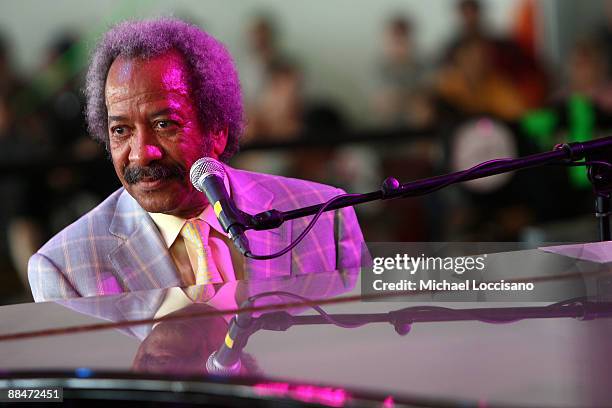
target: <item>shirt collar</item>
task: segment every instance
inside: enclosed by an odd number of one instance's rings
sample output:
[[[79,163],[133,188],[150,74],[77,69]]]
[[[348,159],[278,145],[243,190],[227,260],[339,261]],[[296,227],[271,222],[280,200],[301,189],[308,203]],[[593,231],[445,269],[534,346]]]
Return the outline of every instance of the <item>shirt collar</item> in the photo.
[[[162,213],[153,213],[149,212],[149,214],[158,228],[167,247],[170,248],[175,241],[184,225],[187,220],[176,216]],[[196,217],[206,222],[215,230],[221,234],[227,236],[220,224],[211,205],[207,205],[200,215]],[[231,198],[231,191],[227,173],[224,180],[225,188]]]

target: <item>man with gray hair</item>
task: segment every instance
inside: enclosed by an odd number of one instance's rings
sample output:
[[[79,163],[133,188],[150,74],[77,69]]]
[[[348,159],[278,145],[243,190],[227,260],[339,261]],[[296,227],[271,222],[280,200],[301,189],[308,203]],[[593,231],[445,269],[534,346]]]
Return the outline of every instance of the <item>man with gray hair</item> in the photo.
[[[285,255],[268,261],[260,261],[244,258],[234,249],[204,195],[193,187],[187,172],[197,159],[208,156],[226,163],[237,151],[244,122],[239,80],[232,58],[221,43],[195,26],[176,19],[161,19],[122,22],[107,32],[95,49],[87,76],[87,124],[92,137],[105,144],[110,153],[115,170],[123,186],[91,211],[56,235],[30,258],[28,274],[35,301],[82,296],[94,296],[140,290],[295,275],[359,267],[363,239],[354,211],[350,208],[325,213],[305,240]],[[226,189],[239,209],[252,214],[272,209],[287,210],[319,203],[344,192],[338,189],[310,182],[237,170],[224,164]],[[247,231],[253,253],[271,254],[287,246],[307,225],[306,219],[285,222],[280,228],[268,231]]]

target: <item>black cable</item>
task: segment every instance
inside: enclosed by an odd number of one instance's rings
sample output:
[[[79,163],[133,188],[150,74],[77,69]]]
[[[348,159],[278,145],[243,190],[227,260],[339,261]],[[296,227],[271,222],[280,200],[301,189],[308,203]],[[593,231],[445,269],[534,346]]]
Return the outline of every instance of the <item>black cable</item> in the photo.
[[[480,316],[476,313],[459,309],[455,309],[437,306],[415,306],[387,313],[396,315],[408,312],[444,311],[454,315],[489,324],[505,324],[517,322],[526,318],[515,318],[497,319],[487,318]],[[318,305],[308,305],[323,317],[329,323],[342,328],[357,328],[372,322],[355,323],[349,324],[340,322],[330,315]],[[308,302],[312,302],[312,300],[302,296],[293,293],[281,291],[275,291],[258,294],[253,296],[247,300],[253,304],[257,300],[266,297],[276,296],[292,298]],[[584,306],[585,298],[574,298],[557,302],[544,307],[548,309],[554,309],[558,307]]]
[[[282,250],[273,254],[267,255],[259,255],[251,253],[250,251],[244,255],[248,257],[257,260],[266,260],[275,258],[283,255],[294,248],[306,235],[314,226],[322,214],[330,206],[341,199],[351,197],[355,197],[360,195],[357,194],[344,194],[333,197],[323,204],[314,216],[308,225],[296,239],[288,246]]]
[[[490,165],[514,161],[516,159],[509,158],[502,158],[500,159],[494,159],[480,163],[468,169],[461,174],[459,174],[451,178],[444,183],[426,190],[424,192],[420,192],[420,194],[429,194],[436,191],[448,186],[452,184],[458,183],[467,178],[473,173],[478,170],[489,167]]]
[[[247,300],[253,304],[257,300],[265,297],[274,296],[288,297],[293,298],[304,301],[311,302],[312,300],[302,296],[293,293],[281,291],[275,291],[271,292],[267,292],[252,296]],[[368,322],[351,324],[342,323],[336,320],[326,312],[318,305],[308,305],[313,309],[319,313],[323,318],[331,324],[344,328],[354,328],[362,326]]]

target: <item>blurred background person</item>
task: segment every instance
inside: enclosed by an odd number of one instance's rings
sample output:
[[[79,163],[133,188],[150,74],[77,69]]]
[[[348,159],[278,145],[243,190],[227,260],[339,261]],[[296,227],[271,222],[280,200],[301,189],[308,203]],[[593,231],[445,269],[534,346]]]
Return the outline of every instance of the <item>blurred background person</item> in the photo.
[[[241,84],[247,120],[247,124],[241,143],[244,144],[294,140],[302,129],[302,80],[300,68],[288,58],[280,49],[278,43],[278,27],[274,18],[268,13],[258,12],[248,23],[245,40],[247,51],[246,61],[240,71]],[[291,161],[286,152],[256,152],[234,159],[233,165],[265,173],[286,174]]]
[[[580,96],[589,100],[596,108],[601,110],[604,114],[612,114],[612,84],[609,67],[609,63],[606,57],[605,47],[594,38],[586,37],[577,41],[570,53],[565,74],[566,78],[561,85],[560,89],[554,94],[553,99],[558,102],[567,101],[573,96]]]
[[[303,111],[302,76],[298,67],[291,62],[278,60],[266,68],[265,75],[260,91],[255,95],[246,109],[248,118],[242,144],[247,144],[289,142],[297,139],[303,130]],[[291,155],[284,151],[263,151],[248,153],[238,157],[232,162],[234,166],[252,169],[259,172],[277,174],[288,174],[291,166]]]
[[[457,48],[468,40],[481,40],[485,42],[491,42],[493,39],[484,24],[482,16],[483,12],[481,2],[477,0],[459,0],[455,2],[455,18],[458,23],[458,29],[452,34],[451,39],[444,49],[444,60],[452,59]]]
[[[445,49],[442,62],[449,63],[456,59],[458,49],[470,43],[481,43],[486,50],[486,61],[496,73],[510,81],[522,100],[523,104],[528,107],[537,107],[544,101],[547,95],[549,79],[537,57],[534,31],[537,29],[534,21],[537,17],[533,0],[522,0],[516,2],[517,6],[513,32],[501,35],[493,31],[485,22],[486,3],[476,0],[457,0],[456,5],[456,18],[459,23],[459,29],[452,37]]]
[[[296,151],[287,150],[279,152],[252,153],[236,158],[237,165],[263,172],[285,174],[295,178],[309,177],[325,183],[334,183],[338,181],[327,165],[331,166],[334,159],[334,149],[325,147],[323,141],[341,137],[346,131],[345,118],[334,105],[322,100],[308,99],[304,93],[304,76],[300,67],[293,61],[288,59],[274,61],[268,68],[263,86],[251,108],[244,143],[277,144],[297,142],[314,143],[320,145],[313,149],[300,149]]]
[[[247,27],[245,39],[247,51],[246,61],[241,70],[241,83],[243,90],[244,99],[248,109],[251,105],[256,106],[257,104],[256,100],[266,84],[270,69],[274,63],[284,60],[286,57],[279,47],[278,40],[278,28],[274,18],[268,14],[261,12],[250,19]]]
[[[594,40],[600,44],[606,63],[608,76],[612,76],[612,1],[608,0],[604,0],[603,20],[599,24],[593,34]]]
[[[434,114],[429,95],[425,87],[425,67],[417,54],[414,38],[413,25],[408,18],[397,16],[389,19],[384,27],[381,50],[376,69],[376,86],[372,100],[373,108],[378,117],[378,122],[385,126],[401,126],[424,127],[432,123]]]
[[[491,49],[487,42],[482,39],[474,37],[466,38],[457,44],[448,63],[442,67],[435,81],[436,92],[439,98],[447,107],[452,116],[486,114],[495,116],[505,120],[516,120],[527,110],[527,103],[517,91],[510,80],[500,72],[494,69],[491,56]]]
[[[287,60],[278,60],[273,62],[266,68],[263,86],[253,101],[249,117],[247,137],[252,137],[256,142],[290,140],[295,139],[303,130],[303,119],[304,99],[302,85],[302,74],[297,64]]]

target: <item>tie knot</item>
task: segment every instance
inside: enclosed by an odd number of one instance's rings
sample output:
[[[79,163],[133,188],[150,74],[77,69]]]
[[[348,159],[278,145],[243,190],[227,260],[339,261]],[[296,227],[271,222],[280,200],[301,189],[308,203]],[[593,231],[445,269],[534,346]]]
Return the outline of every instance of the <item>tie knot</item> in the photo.
[[[200,219],[192,219],[187,221],[181,230],[180,234],[185,240],[199,247],[207,245],[209,237],[210,227],[206,222]]]

